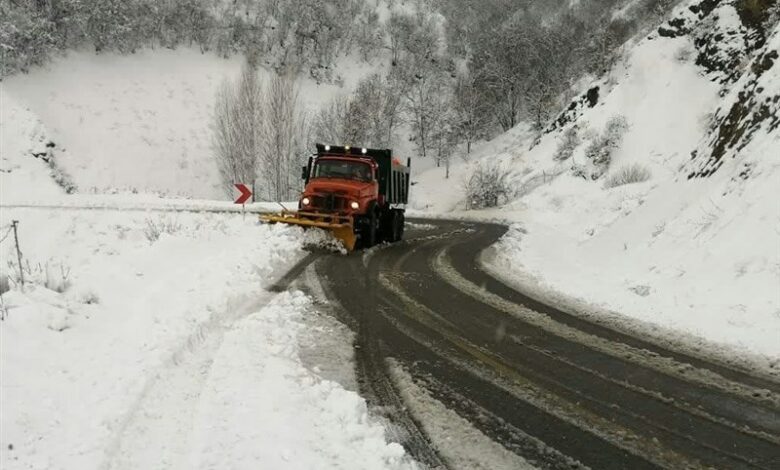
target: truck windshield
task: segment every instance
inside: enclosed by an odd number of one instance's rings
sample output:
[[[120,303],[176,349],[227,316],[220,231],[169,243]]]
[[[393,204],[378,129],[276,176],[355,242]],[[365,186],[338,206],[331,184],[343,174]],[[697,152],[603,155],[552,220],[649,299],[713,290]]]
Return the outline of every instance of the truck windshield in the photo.
[[[362,181],[371,181],[372,178],[370,165],[362,162],[354,162],[342,160],[321,160],[317,162],[314,171],[314,178],[335,178],[348,179]]]

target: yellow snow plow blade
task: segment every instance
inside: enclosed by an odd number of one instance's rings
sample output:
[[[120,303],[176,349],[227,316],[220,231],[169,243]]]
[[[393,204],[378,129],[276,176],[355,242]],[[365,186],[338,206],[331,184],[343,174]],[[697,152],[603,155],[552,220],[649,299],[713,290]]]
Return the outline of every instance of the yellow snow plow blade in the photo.
[[[264,214],[259,217],[261,221],[269,223],[281,223],[301,226],[305,228],[312,227],[319,228],[330,231],[335,237],[342,242],[346,249],[350,252],[354,250],[356,243],[356,236],[354,232],[354,222],[352,216],[343,216],[337,215],[302,212],[283,211],[277,214]]]

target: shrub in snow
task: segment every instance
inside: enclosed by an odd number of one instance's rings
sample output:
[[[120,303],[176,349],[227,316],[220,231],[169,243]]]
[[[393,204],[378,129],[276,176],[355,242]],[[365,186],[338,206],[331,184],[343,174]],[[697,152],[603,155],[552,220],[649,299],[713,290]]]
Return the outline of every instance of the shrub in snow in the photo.
[[[625,133],[629,127],[627,120],[621,115],[615,115],[608,121],[602,134],[598,135],[590,144],[585,151],[586,158],[591,161],[595,168],[591,175],[591,179],[596,179],[603,175],[609,167],[614,150],[619,146]]]
[[[153,243],[159,239],[162,233],[166,233],[171,235],[181,231],[181,225],[176,220],[166,217],[162,217],[155,221],[150,218],[146,218],[146,225],[144,229],[144,235],[150,243]]]
[[[80,302],[84,304],[88,304],[90,305],[99,303],[99,298],[92,290],[88,290],[82,292],[79,297]]]
[[[480,163],[476,167],[471,176],[463,182],[463,186],[465,193],[467,207],[471,209],[478,209],[498,206],[500,204],[506,203],[512,194],[509,182],[510,171],[501,167],[498,163]]]
[[[64,189],[67,194],[72,194],[77,191],[77,187],[69,175],[63,170],[59,167],[55,165],[54,160],[50,160],[51,174],[52,177],[57,184]]]
[[[21,271],[24,276],[25,284],[33,284],[42,285],[50,290],[62,293],[66,291],[71,285],[70,279],[71,269],[70,267],[61,262],[56,262],[51,259],[43,264],[38,263],[32,264],[28,260],[24,260],[21,266]],[[17,286],[21,285],[20,270],[19,265],[15,259],[11,259],[7,262],[8,270],[8,275],[6,275],[6,282],[11,281]]]
[[[571,158],[574,151],[579,145],[581,142],[578,126],[574,125],[563,133],[562,139],[552,158],[557,161],[563,161]]]
[[[49,289],[61,293],[65,292],[69,288],[70,284],[69,275],[70,277],[70,268],[61,263],[57,266],[53,263],[47,262],[44,266],[44,286]]]
[[[587,179],[588,177],[588,171],[586,167],[584,165],[574,163],[576,164],[572,164],[571,169],[572,176],[579,178]]]
[[[646,285],[640,285],[629,288],[629,290],[642,297],[646,297],[650,295],[651,291],[650,287]]]
[[[64,189],[67,194],[72,194],[77,191],[77,187],[68,173],[63,170],[58,164],[55,155],[55,150],[56,144],[51,141],[46,142],[45,147],[42,141],[40,142],[41,148],[39,149],[33,149],[31,152],[33,157],[42,159],[49,167],[51,176],[58,185]]]
[[[629,184],[644,182],[650,179],[651,173],[649,169],[639,164],[633,164],[622,167],[608,176],[605,182],[605,187],[607,189]]]

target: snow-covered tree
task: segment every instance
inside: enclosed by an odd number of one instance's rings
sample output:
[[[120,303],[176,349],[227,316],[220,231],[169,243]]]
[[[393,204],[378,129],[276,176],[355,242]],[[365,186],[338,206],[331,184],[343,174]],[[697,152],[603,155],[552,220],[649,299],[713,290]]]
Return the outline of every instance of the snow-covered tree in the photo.
[[[415,75],[408,88],[405,95],[405,109],[408,121],[411,125],[412,131],[412,139],[416,145],[418,154],[423,158],[431,154],[432,138],[439,131],[448,116],[441,114],[448,100],[448,86],[445,75],[439,71],[433,69],[425,73],[419,73]]]

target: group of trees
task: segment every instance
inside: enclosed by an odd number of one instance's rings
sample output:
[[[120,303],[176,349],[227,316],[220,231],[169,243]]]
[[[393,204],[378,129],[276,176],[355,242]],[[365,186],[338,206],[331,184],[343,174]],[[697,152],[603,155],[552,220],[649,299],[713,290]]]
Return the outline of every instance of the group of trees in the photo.
[[[508,130],[522,120],[529,122],[538,130],[544,128],[552,116],[557,113],[570,97],[568,93],[575,82],[585,74],[601,75],[610,69],[620,46],[643,27],[656,22],[659,14],[666,14],[677,1],[673,0],[641,0],[634,2],[615,0],[596,0],[574,3],[562,0],[546,2],[518,2],[514,8],[505,5],[503,0],[493,0],[486,2],[501,6],[494,15],[489,15],[465,30],[468,38],[466,45],[476,90],[487,102],[486,111],[491,114],[490,120],[504,130]],[[622,14],[615,14],[618,8],[623,8]],[[452,20],[457,21],[458,16],[452,14]]]
[[[375,74],[362,80],[351,96],[337,98],[315,116],[313,135],[319,140],[377,147],[390,147],[397,137],[396,132],[403,123],[410,132],[409,139],[415,144],[418,156],[434,158],[437,164],[448,166],[454,148],[465,138],[469,143],[481,136],[484,126],[480,116],[474,112],[482,107],[480,99],[472,93],[467,71],[458,71],[446,45],[444,19],[425,2],[419,2],[413,11],[392,11],[383,27],[384,46],[389,53],[390,66],[386,76]]]
[[[675,4],[676,0],[596,0],[574,3],[564,0],[544,2],[504,0],[419,0],[412,9],[393,10],[383,25],[383,43],[389,54],[390,70],[386,77],[373,76],[363,82],[353,96],[336,100],[317,116],[314,134],[324,140],[383,146],[393,142],[393,133],[401,123],[407,124],[419,157],[433,157],[437,164],[447,166],[455,150],[468,154],[474,141],[505,131],[525,120],[540,132],[568,101],[575,82],[586,74],[601,75],[610,69],[622,44],[646,25],[653,24]]]
[[[203,49],[209,48],[217,27],[214,14],[207,0],[11,0],[0,4],[0,45],[3,61],[2,74],[6,75],[20,71],[25,72],[29,67],[42,64],[56,51],[80,46],[87,43],[93,45],[96,52],[110,51],[129,53],[146,46],[175,47],[182,44],[198,44]]]
[[[2,56],[1,77],[44,63],[56,51],[91,44],[96,52],[113,51],[131,53],[143,47],[199,46],[202,51],[212,50],[223,56],[244,53],[262,58],[266,65],[273,68],[308,67],[315,77],[326,79],[336,55],[359,45],[365,56],[370,56],[374,48],[380,47],[378,33],[369,26],[377,21],[376,12],[363,0],[237,0],[226,2],[216,2],[212,0],[10,0],[0,2],[0,52]]]
[[[388,147],[392,143],[394,132],[398,124],[402,98],[397,92],[399,85],[392,76],[384,77],[378,74],[372,74],[361,81],[352,95],[348,97],[337,97],[315,115],[313,125],[313,135],[318,141],[360,145],[378,148]]]
[[[224,188],[227,194],[234,193],[233,183],[254,184],[256,194],[263,199],[279,201],[295,199],[300,189],[300,169],[306,158],[309,138],[309,124],[299,99],[299,91],[294,73],[289,72],[276,73],[264,83],[259,77],[256,64],[247,62],[236,82],[226,80],[217,96],[214,115],[213,146]]]

